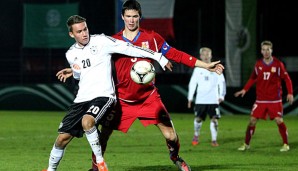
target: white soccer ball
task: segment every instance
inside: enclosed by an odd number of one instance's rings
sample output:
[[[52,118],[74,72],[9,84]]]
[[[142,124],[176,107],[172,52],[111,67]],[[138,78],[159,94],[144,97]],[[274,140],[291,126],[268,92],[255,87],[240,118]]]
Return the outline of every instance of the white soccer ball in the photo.
[[[130,73],[130,75],[133,81],[139,84],[149,84],[155,77],[155,70],[154,66],[150,62],[142,60],[143,61],[137,61],[132,67]]]

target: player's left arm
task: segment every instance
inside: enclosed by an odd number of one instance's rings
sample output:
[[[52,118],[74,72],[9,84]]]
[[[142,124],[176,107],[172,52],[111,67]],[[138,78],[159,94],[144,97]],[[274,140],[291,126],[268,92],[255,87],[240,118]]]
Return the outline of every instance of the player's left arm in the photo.
[[[127,42],[113,38],[109,36],[105,36],[102,38],[105,38],[104,46],[107,53],[116,53],[123,54],[129,56],[146,58],[150,58],[156,60],[164,70],[167,65],[169,61],[169,60],[160,53],[156,52],[146,48],[139,47]]]
[[[221,63],[220,65],[220,61],[210,62],[212,63],[206,63],[202,61],[197,59],[195,66],[198,67],[200,67],[208,70],[212,72],[215,72],[220,75],[220,73],[221,75],[224,69],[224,67]]]
[[[288,73],[283,64],[282,62],[281,65],[281,77],[285,82],[287,90],[287,102],[288,100],[289,104],[293,104],[294,100],[293,93],[293,88],[291,79]]]
[[[206,63],[182,51],[178,50],[175,48],[170,46],[159,34],[155,33],[154,36],[154,40],[156,43],[156,45],[160,52],[167,58],[175,62],[180,63],[192,68],[194,67],[198,67],[206,69],[212,72],[216,72],[218,74],[222,74],[224,67],[221,63],[220,65],[220,61],[210,62],[212,63]]]
[[[162,36],[155,32],[152,32],[152,36],[155,44],[156,50],[156,51],[160,52],[167,58],[177,63],[181,63],[187,66],[192,68],[195,67],[196,61],[198,59],[182,51],[178,50],[175,48],[170,46],[165,40]]]
[[[226,94],[226,84],[225,79],[223,75],[224,74],[222,74],[218,76],[219,78],[218,84],[219,88],[219,103],[223,102]]]
[[[239,96],[244,97],[244,96],[246,93],[256,81],[257,79],[256,69],[257,67],[257,63],[255,63],[254,69],[250,76],[250,77],[243,88],[243,89],[234,93],[234,96],[237,97]]]

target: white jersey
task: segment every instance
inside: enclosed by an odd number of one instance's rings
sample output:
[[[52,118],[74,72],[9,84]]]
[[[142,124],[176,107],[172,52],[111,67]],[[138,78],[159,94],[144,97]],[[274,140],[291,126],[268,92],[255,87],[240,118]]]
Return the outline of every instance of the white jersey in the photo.
[[[66,53],[66,57],[73,71],[74,78],[79,80],[79,87],[78,92],[74,101],[76,103],[88,101],[93,99],[97,97],[107,97],[116,98],[114,84],[112,76],[111,57],[112,53],[119,53],[135,57],[147,57],[158,61],[163,68],[168,61],[161,53],[156,53],[148,49],[143,49],[126,42],[101,34],[102,35],[91,35],[89,43],[86,46],[82,47],[77,44],[72,45]],[[81,68],[78,70],[74,68],[74,65],[77,65]]]
[[[224,100],[224,97],[226,93],[226,88],[225,79],[223,75],[224,74],[219,75],[214,72],[211,72],[205,69],[196,67],[193,72],[190,80],[188,88],[189,88],[188,95],[188,99],[189,101],[193,101],[194,94],[196,93],[195,104],[219,104],[219,99],[220,99]]]

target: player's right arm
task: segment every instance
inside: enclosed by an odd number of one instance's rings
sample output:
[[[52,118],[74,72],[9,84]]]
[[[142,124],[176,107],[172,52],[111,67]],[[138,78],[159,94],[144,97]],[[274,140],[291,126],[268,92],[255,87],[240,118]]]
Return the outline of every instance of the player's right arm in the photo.
[[[235,93],[234,94],[235,97],[237,97],[241,95],[242,98],[246,93],[256,81],[257,77],[257,75],[255,71],[255,70],[257,67],[255,64],[254,70],[250,76],[249,80],[248,80],[243,89]]]
[[[238,91],[233,95],[236,97],[237,97],[241,95],[242,98],[246,93],[246,90],[242,89],[243,90]]]
[[[198,75],[199,73],[197,72],[198,68],[195,68],[193,71],[192,75],[190,79],[190,81],[188,85],[188,103],[187,107],[190,108],[191,108],[191,104],[192,104],[195,92],[198,85]]]

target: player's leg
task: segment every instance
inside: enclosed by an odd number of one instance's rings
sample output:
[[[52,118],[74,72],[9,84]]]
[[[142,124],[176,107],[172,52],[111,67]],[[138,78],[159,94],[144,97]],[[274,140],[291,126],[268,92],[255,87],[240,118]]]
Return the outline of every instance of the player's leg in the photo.
[[[281,149],[280,150],[281,152],[288,151],[290,148],[288,142],[288,135],[287,128],[284,122],[282,117],[283,113],[283,107],[281,101],[280,103],[276,103],[270,104],[270,109],[269,111],[270,119],[274,119],[278,127],[279,131],[280,134],[283,142],[283,145]]]
[[[211,105],[210,104],[207,112],[209,114],[210,120],[210,124],[211,140],[211,145],[215,147],[220,145],[217,142],[218,126],[218,120],[220,117],[219,105],[215,104]]]
[[[180,147],[179,139],[173,127],[172,122],[173,121],[166,121],[168,122],[159,123],[156,125],[159,129],[163,135],[166,140],[166,143],[168,147],[170,155],[171,160],[176,160],[178,157],[178,155]]]
[[[166,143],[169,150],[170,158],[180,171],[190,171],[191,169],[189,165],[179,156],[179,152],[180,148],[179,138],[176,132],[175,131],[172,121],[168,121],[166,122],[158,123],[157,126],[159,128],[166,140]]]
[[[84,132],[82,128],[78,126],[79,125],[83,115],[82,107],[83,103],[78,103],[70,106],[68,112],[64,117],[61,122],[58,130],[59,134],[52,148],[49,159],[49,165],[47,171],[55,171],[59,164],[59,163],[63,156],[65,148],[69,142],[74,138],[72,137],[82,137]]]
[[[114,104],[115,100],[111,98],[104,97],[101,97],[94,99],[88,104],[89,108],[87,110],[86,114],[83,116],[82,121],[82,126],[85,132],[86,136],[96,160],[96,164],[99,171],[106,171],[108,170],[102,154],[102,150],[99,137],[100,137],[100,133],[97,129],[98,124],[102,122],[106,115],[110,113]]]
[[[197,116],[196,116],[194,120],[194,135],[192,141],[192,145],[194,145],[194,146],[199,144],[199,138],[201,129],[203,122],[201,118]]]
[[[155,92],[150,95],[145,101],[145,102],[138,106],[135,111],[134,115],[138,115],[141,122],[144,126],[150,125],[153,124],[157,126],[160,130],[164,137],[165,137],[167,146],[169,150],[170,158],[173,162],[179,169],[181,171],[190,171],[190,168],[186,163],[179,155],[179,153],[180,145],[178,136],[175,131],[174,126],[170,118],[170,116],[163,103],[161,100],[160,96],[156,90]],[[123,113],[125,113],[124,109],[122,106],[122,109]],[[150,118],[151,119],[146,119],[146,118]],[[121,120],[122,124],[123,120]],[[130,123],[126,124],[127,125]]]
[[[280,150],[281,152],[288,151],[290,148],[288,142],[288,135],[287,128],[284,122],[283,123],[283,118],[279,117],[276,117],[275,120],[277,124],[279,131],[280,134],[283,142],[283,145],[281,149]]]
[[[253,135],[255,131],[256,127],[256,126],[258,119],[266,119],[267,109],[268,109],[267,105],[260,103],[256,103],[253,105],[252,112],[245,134],[245,142],[242,146],[238,148],[238,150],[243,151],[244,151],[250,148],[250,142]]]
[[[192,145],[194,145],[194,146],[199,144],[199,142],[200,132],[202,127],[203,121],[205,121],[207,113],[206,112],[206,105],[196,104],[195,103],[194,112],[195,116],[194,123],[194,135],[192,141]]]
[[[220,145],[217,143],[218,127],[218,119],[214,117],[210,120],[210,124],[211,140],[211,145],[215,147]]]
[[[121,100],[119,100],[114,109],[106,118],[102,125],[101,132],[100,141],[102,148],[102,155],[104,155],[107,145],[107,143],[114,129],[126,133],[137,118],[136,113],[141,110],[139,110],[139,104],[131,104]],[[91,171],[97,171],[96,164],[96,160],[94,155],[92,152],[92,168],[88,170]]]
[[[110,137],[113,132],[113,129],[106,127],[102,127],[101,130],[101,134],[100,141],[102,148],[102,154],[104,155],[105,152],[107,147],[107,143]]]
[[[250,119],[249,123],[246,130],[245,137],[245,143],[237,149],[240,151],[244,151],[250,148],[250,142],[253,134],[254,134],[256,126],[257,120],[255,117],[251,116]]]
[[[99,141],[99,137],[100,133],[98,132],[96,127],[95,124],[95,120],[93,116],[91,115],[85,114],[82,120],[82,125],[86,135],[86,137],[92,150],[92,151],[95,156],[96,162],[98,167],[102,167],[104,168],[106,167],[104,161],[101,148]]]
[[[60,133],[57,138],[54,144],[50,153],[49,161],[49,165],[48,166],[47,171],[56,171],[59,164],[64,154],[65,148],[72,139],[74,137],[67,133]]]
[[[101,130],[100,131],[98,130],[99,134],[100,132],[100,138],[99,136],[100,143],[102,150],[102,155],[103,157],[107,147],[107,143],[114,129],[117,130],[118,126],[120,125],[122,113],[120,107],[121,107],[120,103],[121,102],[117,103],[113,110],[107,115],[105,116],[104,121],[105,122],[102,122]],[[87,171],[98,171],[96,163],[96,158],[93,152],[92,153],[91,157],[92,161],[91,165],[92,167]]]
[[[102,151],[102,155],[103,157],[106,150],[107,146],[107,143],[113,131],[114,130],[108,127],[103,126],[101,127],[100,136],[100,143]],[[92,168],[88,170],[91,171],[98,171],[96,163],[96,157],[92,151]]]

